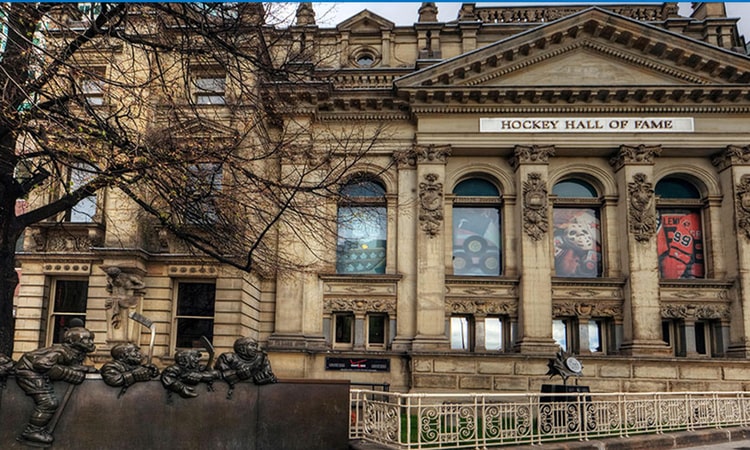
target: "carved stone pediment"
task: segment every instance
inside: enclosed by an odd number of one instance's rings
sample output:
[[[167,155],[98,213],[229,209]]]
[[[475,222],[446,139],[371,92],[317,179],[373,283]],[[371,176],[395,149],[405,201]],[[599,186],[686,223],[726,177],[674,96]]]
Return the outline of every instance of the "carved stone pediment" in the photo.
[[[392,30],[395,26],[394,22],[384,18],[368,10],[364,10],[342,22],[337,27],[338,31],[348,31],[354,34],[363,33],[361,34],[374,33],[378,33],[385,30]]]
[[[542,101],[608,101],[632,98],[642,102],[652,100],[658,102],[688,100],[701,101],[707,94],[706,86],[736,85],[750,82],[750,61],[741,55],[714,48],[654,26],[623,17],[606,10],[594,7],[455,58],[450,59],[396,80],[395,84],[402,98],[408,98],[412,101],[463,101],[474,98],[479,102],[508,100],[537,102]],[[574,89],[573,95],[565,91],[564,86]]]

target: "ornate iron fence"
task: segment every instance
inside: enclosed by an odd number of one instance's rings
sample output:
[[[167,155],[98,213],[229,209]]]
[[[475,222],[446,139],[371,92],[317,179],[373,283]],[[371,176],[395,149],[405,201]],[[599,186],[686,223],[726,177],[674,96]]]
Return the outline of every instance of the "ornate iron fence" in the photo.
[[[438,449],[485,448],[491,446],[529,444],[566,440],[583,440],[606,437],[624,437],[639,434],[740,426],[748,426],[750,422],[750,392],[668,392],[646,393],[488,394],[475,393],[459,394],[409,394],[353,389],[351,393],[351,411],[350,438],[378,443],[394,449]]]

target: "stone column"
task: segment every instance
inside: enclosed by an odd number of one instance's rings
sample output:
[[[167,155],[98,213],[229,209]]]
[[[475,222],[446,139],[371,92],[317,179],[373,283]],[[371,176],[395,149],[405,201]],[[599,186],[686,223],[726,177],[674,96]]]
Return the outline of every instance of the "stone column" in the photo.
[[[549,207],[547,182],[548,178],[548,158],[554,154],[554,146],[517,146],[509,162],[515,171],[516,185],[522,187],[522,198],[514,215],[518,232],[517,244],[518,264],[520,274],[518,314],[519,326],[515,348],[522,353],[535,354],[554,354],[559,349],[552,337],[552,259],[551,238],[549,233],[551,212]]]
[[[416,332],[417,278],[416,259],[417,219],[417,187],[416,154],[413,149],[394,152],[394,158],[397,164],[398,172],[397,238],[398,252],[396,256],[397,272],[402,278],[398,281],[396,334],[392,346],[393,350],[400,351],[409,351]]]
[[[725,150],[714,156],[712,161],[719,172],[719,178],[724,195],[720,211],[721,221],[721,232],[713,234],[720,237],[714,245],[721,247],[726,265],[726,275],[728,279],[735,279],[735,285],[731,296],[729,338],[727,356],[745,358],[750,357],[750,337],[747,333],[750,329],[750,146],[728,146]],[[712,218],[716,211],[711,211]]]
[[[416,322],[416,335],[412,345],[413,350],[447,350],[450,344],[445,331],[445,265],[444,258],[446,241],[444,222],[444,187],[446,158],[450,153],[450,146],[419,145],[415,147],[417,159],[418,206],[416,238],[417,285],[416,300],[417,305]]]
[[[624,289],[624,341],[620,349],[621,353],[628,355],[648,355],[669,353],[669,349],[662,339],[658,260],[656,240],[656,217],[653,168],[654,157],[661,153],[661,148],[657,146],[642,146],[635,147],[622,145],[610,161],[616,173],[620,192],[619,217],[626,218],[626,226],[620,227],[617,240],[613,244],[619,244],[622,250],[622,268],[626,281]]]

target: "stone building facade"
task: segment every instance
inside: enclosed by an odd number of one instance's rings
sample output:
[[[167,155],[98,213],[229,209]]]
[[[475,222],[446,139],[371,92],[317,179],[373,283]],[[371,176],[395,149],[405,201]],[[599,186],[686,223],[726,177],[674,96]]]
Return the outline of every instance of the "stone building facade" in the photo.
[[[327,95],[310,96],[300,89],[299,108],[288,116],[303,123],[386,124],[388,129],[342,189],[349,201],[335,206],[339,224],[338,238],[320,251],[333,257],[316,273],[288,273],[271,278],[240,272],[185,252],[164,232],[152,249],[137,244],[142,225],[132,220],[134,207],[110,191],[96,198],[107,211],[107,221],[68,224],[64,231],[41,224],[28,232],[21,261],[22,279],[17,299],[16,352],[54,341],[56,320],[79,316],[105,342],[148,339],[139,325],[124,320],[113,332],[113,308],[132,308],[154,320],[157,333],[156,359],[166,363],[177,347],[192,345],[180,332],[181,324],[210,327],[217,350],[229,349],[236,335],[252,335],[264,344],[279,378],[336,378],[361,383],[389,383],[394,390],[536,391],[547,381],[547,360],[562,347],[583,361],[584,382],[596,391],[741,390],[750,385],[750,59],[744,53],[744,41],[722,3],[696,3],[689,17],[680,16],[676,3],[637,5],[498,7],[464,4],[455,20],[441,21],[435,3],[417,4],[419,20],[403,27],[366,10],[333,27],[318,26],[311,5],[302,3],[291,28],[300,45],[324,60],[310,76],[334,86]],[[181,313],[180,303],[187,297],[205,299],[203,312]],[[74,311],[55,310],[56,300],[63,297],[78,305]],[[105,269],[116,266],[127,280],[119,282]],[[315,249],[299,245],[302,259]]]

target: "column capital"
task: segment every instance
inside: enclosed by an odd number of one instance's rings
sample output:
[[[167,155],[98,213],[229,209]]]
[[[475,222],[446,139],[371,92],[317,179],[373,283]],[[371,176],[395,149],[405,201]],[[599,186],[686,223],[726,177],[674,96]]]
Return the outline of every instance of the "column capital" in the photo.
[[[415,169],[417,164],[417,152],[413,149],[409,149],[405,150],[400,150],[394,151],[393,155],[393,159],[396,161],[397,167],[400,170]]]
[[[418,144],[413,147],[419,164],[430,163],[437,164],[445,164],[448,155],[449,157],[453,148],[449,145],[433,145],[435,144],[421,145]]]
[[[720,172],[731,166],[740,165],[750,165],[750,146],[743,146],[729,145],[723,150],[713,155],[711,162],[717,169]]]
[[[521,164],[548,164],[549,158],[555,154],[555,146],[541,146],[533,145],[529,146],[523,145],[517,145],[514,149],[514,154],[509,158],[509,163],[515,172]]]
[[[616,172],[625,165],[654,165],[654,157],[659,156],[662,150],[660,145],[655,146],[639,145],[637,146],[621,145],[617,152],[610,158],[610,164]]]

